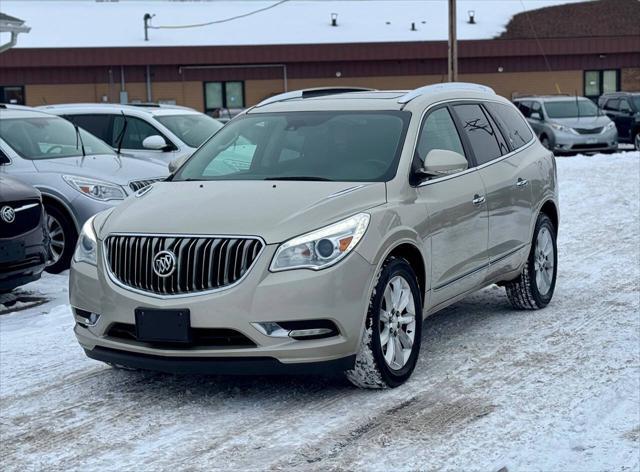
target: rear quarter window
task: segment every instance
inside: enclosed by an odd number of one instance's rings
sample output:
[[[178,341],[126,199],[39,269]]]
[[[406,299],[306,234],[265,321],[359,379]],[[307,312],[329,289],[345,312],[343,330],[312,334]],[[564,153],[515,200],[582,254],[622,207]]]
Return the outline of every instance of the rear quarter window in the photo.
[[[498,103],[490,103],[486,103],[486,107],[502,129],[506,133],[506,137],[509,142],[511,149],[517,149],[523,146],[532,140],[533,135],[523,116],[516,108],[509,105]]]

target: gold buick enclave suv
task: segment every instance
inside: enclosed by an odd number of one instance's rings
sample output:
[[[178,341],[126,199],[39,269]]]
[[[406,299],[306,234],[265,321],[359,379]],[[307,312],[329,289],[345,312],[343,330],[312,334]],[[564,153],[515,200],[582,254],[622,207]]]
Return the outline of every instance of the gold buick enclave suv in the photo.
[[[397,387],[412,375],[419,353],[423,319],[488,284],[503,285],[513,306],[524,309],[544,308],[553,296],[557,268],[558,194],[554,155],[539,143],[527,122],[513,105],[482,85],[455,83],[428,86],[407,92],[352,89],[317,89],[292,92],[269,98],[235,118],[200,147],[167,181],[155,183],[85,223],[72,263],[69,289],[77,338],[88,356],[115,366],[187,373],[343,372],[360,387]]]

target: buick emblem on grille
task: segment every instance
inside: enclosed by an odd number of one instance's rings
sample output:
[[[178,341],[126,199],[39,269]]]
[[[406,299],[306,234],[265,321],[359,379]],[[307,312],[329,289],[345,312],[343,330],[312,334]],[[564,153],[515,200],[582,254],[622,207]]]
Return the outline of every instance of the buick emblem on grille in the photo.
[[[13,223],[15,219],[15,210],[11,207],[9,206],[5,206],[0,209],[0,217],[4,222],[9,223]]]
[[[170,251],[164,250],[159,252],[154,256],[152,264],[155,274],[161,277],[168,277],[175,271],[176,265],[176,257],[174,253]]]

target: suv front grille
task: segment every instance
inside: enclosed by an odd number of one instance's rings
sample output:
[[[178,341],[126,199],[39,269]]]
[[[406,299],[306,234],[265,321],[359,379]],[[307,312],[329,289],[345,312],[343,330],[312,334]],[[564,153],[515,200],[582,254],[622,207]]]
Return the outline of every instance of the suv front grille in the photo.
[[[132,181],[129,183],[129,187],[135,192],[144,188],[156,182],[158,182],[164,180],[164,178],[156,178],[154,179],[148,179]]]
[[[11,238],[28,232],[37,227],[40,222],[42,211],[42,206],[39,200],[21,200],[23,201],[4,202],[0,203],[0,209],[7,206],[13,209],[15,213],[14,220],[9,224],[0,217],[0,238]]]
[[[596,128],[587,129],[585,128],[573,128],[580,134],[597,134],[601,133],[603,128],[602,127],[598,127]]]
[[[213,290],[229,286],[239,281],[250,269],[259,255],[263,247],[262,241],[256,238],[191,237],[148,235],[112,235],[106,239],[105,244],[107,263],[112,274],[121,284],[146,292],[163,295],[179,295]],[[153,265],[157,263],[156,256],[164,250],[171,253],[163,266]],[[162,277],[157,274],[169,274]]]

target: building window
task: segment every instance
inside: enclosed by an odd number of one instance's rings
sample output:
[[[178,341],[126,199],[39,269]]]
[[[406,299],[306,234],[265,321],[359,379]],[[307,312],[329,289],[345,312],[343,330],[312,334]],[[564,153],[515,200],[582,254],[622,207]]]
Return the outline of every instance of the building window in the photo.
[[[210,113],[215,112],[221,109],[231,109],[244,108],[244,82],[240,81],[230,81],[226,82],[205,82],[204,86],[205,98],[205,110]]]
[[[596,99],[604,93],[615,92],[620,90],[620,72],[617,68],[613,70],[593,70],[585,71],[584,76],[584,95],[589,98]]]
[[[19,105],[25,105],[24,94],[24,86],[0,86],[0,103],[14,104]]]

